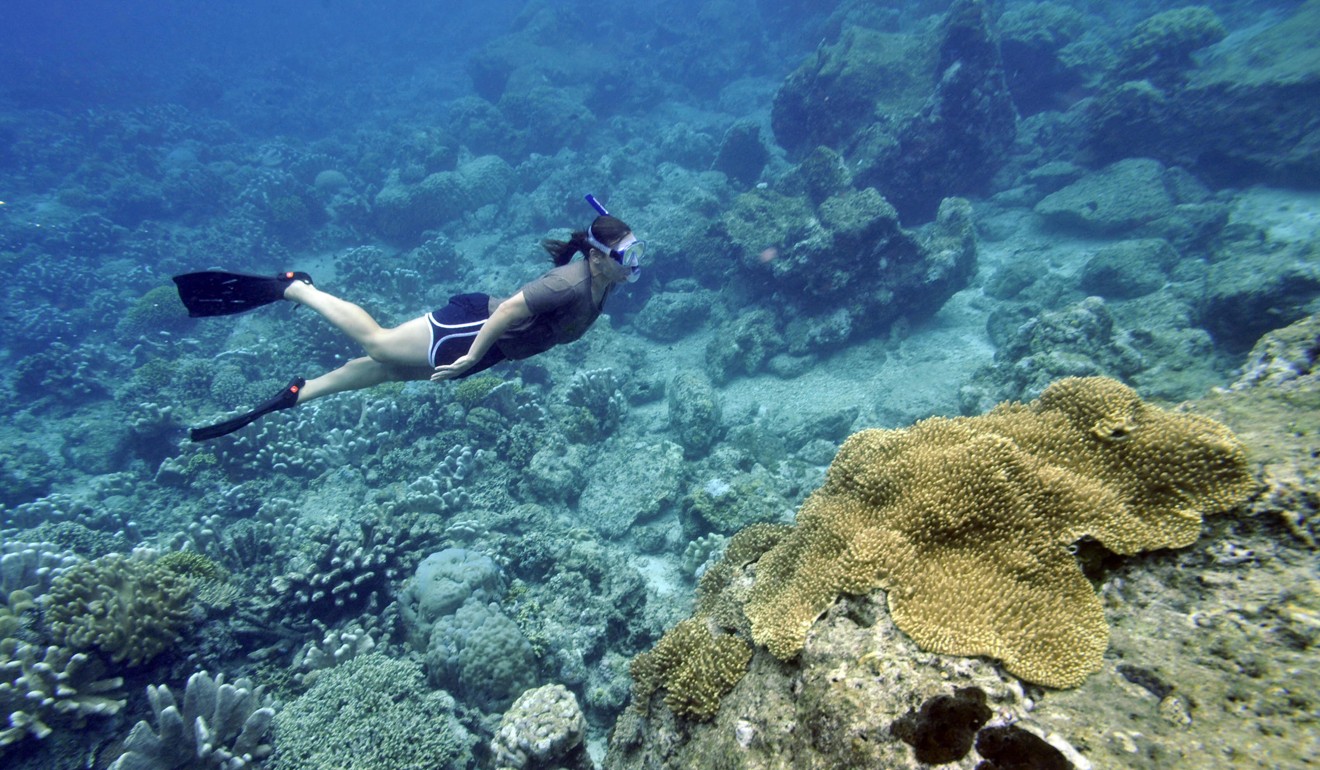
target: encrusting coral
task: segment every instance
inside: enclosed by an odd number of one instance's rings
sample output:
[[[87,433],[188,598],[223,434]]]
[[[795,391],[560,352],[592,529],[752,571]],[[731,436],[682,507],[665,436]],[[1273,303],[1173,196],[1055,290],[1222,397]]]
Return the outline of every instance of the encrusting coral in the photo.
[[[1117,554],[1190,545],[1198,536],[1202,513],[1226,509],[1242,501],[1252,488],[1243,447],[1228,429],[1209,418],[1166,411],[1142,402],[1132,389],[1106,378],[1070,378],[1054,383],[1031,404],[1005,403],[981,417],[926,420],[904,430],[865,430],[849,438],[831,464],[826,483],[802,505],[795,529],[758,561],[756,582],[744,607],[755,640],[781,659],[790,659],[804,646],[809,627],[842,594],[886,588],[892,619],[925,650],[946,654],[990,656],[1002,660],[1007,670],[1025,681],[1061,688],[1076,686],[1098,668],[1109,637],[1101,605],[1068,547],[1087,534]]]

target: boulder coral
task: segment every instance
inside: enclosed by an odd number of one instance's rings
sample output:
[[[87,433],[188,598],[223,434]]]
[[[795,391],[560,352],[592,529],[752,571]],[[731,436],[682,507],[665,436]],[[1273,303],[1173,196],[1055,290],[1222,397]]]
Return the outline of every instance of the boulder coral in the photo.
[[[1252,488],[1243,446],[1225,426],[1204,417],[1167,411],[1143,402],[1131,388],[1106,378],[1071,378],[1056,382],[1030,404],[1007,403],[980,417],[926,420],[904,430],[865,430],[848,438],[830,467],[826,483],[802,505],[794,530],[761,558],[745,609],[755,641],[784,661],[802,650],[812,623],[841,595],[885,588],[893,621],[925,650],[954,655],[984,655],[1002,660],[1008,671],[1026,681],[1058,688],[1075,687],[1098,668],[1109,637],[1102,607],[1068,547],[1087,535],[1117,554],[1187,546],[1199,536],[1202,513],[1227,509],[1243,501]]]

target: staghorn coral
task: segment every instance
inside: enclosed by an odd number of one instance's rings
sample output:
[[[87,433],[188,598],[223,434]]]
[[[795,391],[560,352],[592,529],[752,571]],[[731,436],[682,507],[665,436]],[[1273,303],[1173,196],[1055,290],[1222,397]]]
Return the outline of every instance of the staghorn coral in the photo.
[[[110,766],[110,770],[236,770],[256,766],[272,752],[272,746],[264,740],[275,713],[274,702],[246,678],[231,684],[225,683],[223,673],[212,678],[204,671],[192,674],[185,686],[182,710],[167,685],[147,686],[147,694],[158,725],[158,733],[145,721],[138,721],[124,742],[125,752]]]
[[[793,657],[804,645],[809,627],[842,594],[886,588],[893,621],[924,649],[945,654],[984,655],[1001,659],[1008,671],[1025,680],[1053,687],[1074,687],[1097,669],[1109,637],[1101,605],[1067,547],[1087,534],[1118,554],[1189,545],[1199,535],[1201,513],[1229,508],[1243,500],[1252,487],[1242,446],[1227,428],[1207,418],[1165,411],[1142,402],[1131,388],[1101,377],[1057,381],[1031,404],[1004,404],[982,417],[927,420],[905,430],[867,430],[850,437],[831,465],[826,483],[802,505],[794,531],[761,558],[745,610],[755,640],[783,660]]]
[[[4,747],[17,742],[29,734],[43,740],[61,723],[80,728],[88,716],[110,716],[119,712],[125,701],[117,696],[124,679],[120,677],[104,677],[104,665],[94,656],[54,646],[44,648],[11,638],[0,641],[0,713],[5,715],[6,722],[0,725],[0,756]]]
[[[744,640],[714,628],[709,618],[700,615],[681,622],[665,634],[652,651],[639,654],[632,662],[630,670],[635,682],[637,702],[644,704],[659,687],[667,689],[665,704],[676,714],[698,720],[710,719],[718,709],[721,699],[743,676],[753,652]]]
[[[189,619],[188,604],[191,588],[189,582],[167,567],[154,563],[140,553],[127,558],[118,553],[73,566],[54,580],[41,602],[47,627],[54,641],[76,649],[96,649],[114,662],[135,666],[151,660],[175,641],[181,628]]]

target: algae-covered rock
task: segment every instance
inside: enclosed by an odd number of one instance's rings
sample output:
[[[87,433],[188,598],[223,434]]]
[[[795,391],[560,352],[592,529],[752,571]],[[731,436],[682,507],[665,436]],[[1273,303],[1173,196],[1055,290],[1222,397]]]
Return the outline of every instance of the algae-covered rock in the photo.
[[[978,192],[1003,162],[1016,131],[1016,117],[996,44],[988,26],[984,5],[976,0],[956,1],[933,31],[910,34],[882,33],[849,24],[832,45],[824,45],[785,80],[776,96],[771,120],[778,141],[799,158],[822,144],[846,156],[858,186],[874,187],[910,221],[921,222],[934,217],[943,198]]]
[[[1188,56],[1196,47],[1219,40],[1223,32],[1210,11],[1196,6],[1163,13],[1140,25],[1125,53],[1119,71],[1141,79],[1122,79],[1104,88],[1086,108],[1088,147],[1101,161],[1141,155],[1188,168],[1217,185],[1243,186],[1254,181],[1311,186],[1320,175],[1320,140],[1312,118],[1320,109],[1320,3],[1311,1],[1277,23],[1255,27],[1202,50],[1199,65]]]
[[[1145,158],[1134,158],[1116,162],[1044,198],[1034,209],[1052,225],[1076,229],[1095,234],[1109,234],[1129,231],[1169,214],[1177,201],[1165,182],[1165,168],[1157,161]]]
[[[667,389],[669,426],[688,458],[702,457],[711,447],[723,431],[721,403],[718,394],[707,379],[702,375],[686,372],[676,376]]]

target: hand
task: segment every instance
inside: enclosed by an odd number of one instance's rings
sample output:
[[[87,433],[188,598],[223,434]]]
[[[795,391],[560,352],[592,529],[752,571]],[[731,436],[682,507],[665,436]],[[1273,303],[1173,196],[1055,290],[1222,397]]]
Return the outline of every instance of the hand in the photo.
[[[473,356],[465,355],[448,364],[441,366],[435,368],[430,380],[436,382],[455,378],[473,366],[477,361]]]

